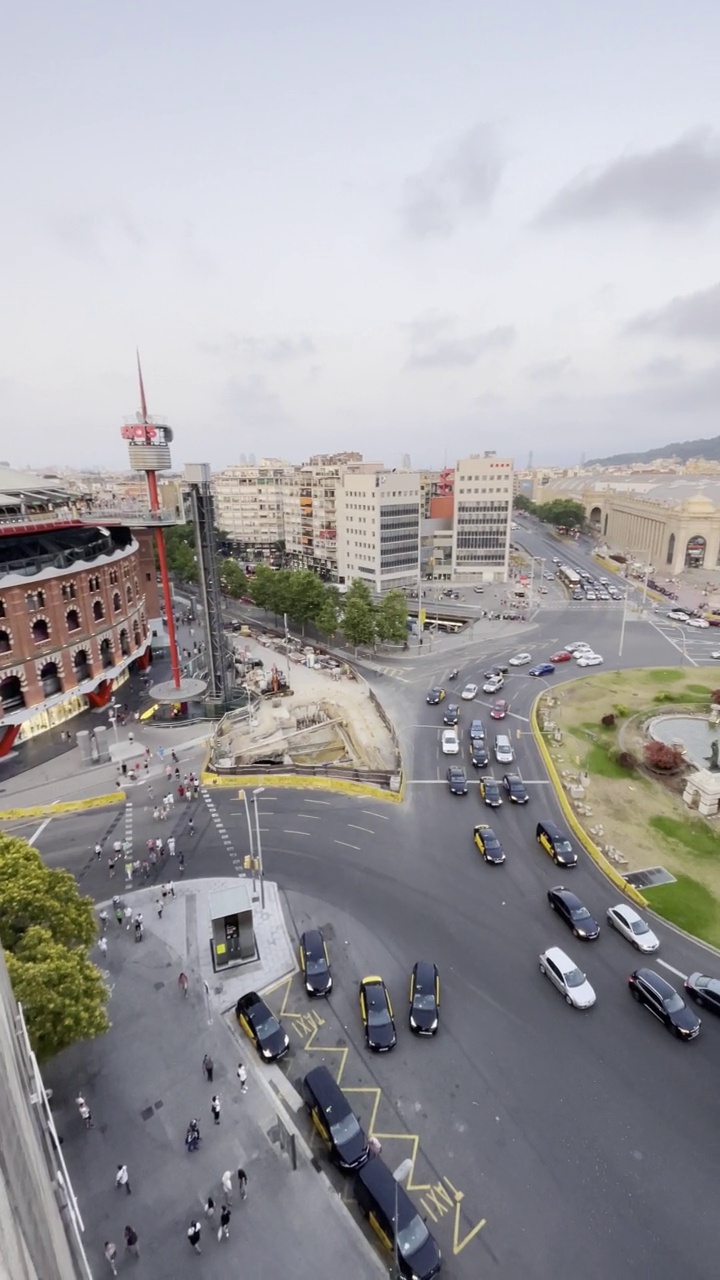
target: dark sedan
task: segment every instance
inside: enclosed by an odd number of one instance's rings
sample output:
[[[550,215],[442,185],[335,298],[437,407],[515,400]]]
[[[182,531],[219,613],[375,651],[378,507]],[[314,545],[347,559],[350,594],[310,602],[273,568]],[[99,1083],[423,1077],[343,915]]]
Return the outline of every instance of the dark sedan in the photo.
[[[301,935],[299,949],[299,958],[307,993],[311,996],[327,996],[331,993],[333,984],[326,945],[322,933],[316,929],[306,931]]]
[[[480,741],[484,740],[485,736],[485,729],[482,720],[477,718],[472,720],[469,729],[469,734],[471,742]]]
[[[490,715],[493,720],[499,720],[503,719],[507,716],[509,708],[508,702],[504,699],[497,699],[490,710]]]
[[[502,797],[500,785],[496,779],[492,776],[482,777],[479,784],[480,795],[483,802],[490,807],[500,807],[502,804]]]
[[[594,940],[599,936],[600,928],[598,923],[576,895],[562,886],[558,886],[549,890],[547,894],[549,905],[572,930],[575,937],[586,940]]]
[[[464,769],[456,765],[448,767],[446,775],[449,789],[451,794],[456,795],[466,795],[468,792],[468,786],[467,777]]]
[[[282,1026],[260,996],[254,992],[249,992],[236,1002],[236,1015],[239,1025],[255,1046],[261,1057],[266,1061],[274,1061],[284,1056],[288,1051],[290,1042]]]
[[[471,745],[471,762],[474,767],[479,768],[483,768],[489,766],[489,755],[483,740],[474,740]]]
[[[554,665],[548,662],[545,662],[531,668],[528,673],[530,677],[541,677],[553,674],[555,669]]]
[[[428,692],[426,699],[426,703],[429,705],[438,705],[445,697],[445,690],[440,687],[433,687]]]
[[[397,1038],[391,1003],[384,981],[380,976],[370,975],[361,980],[359,990],[360,1007],[367,1045],[374,1052],[387,1052],[395,1046]]]
[[[527,791],[521,777],[517,774],[505,774],[502,780],[503,786],[512,803],[523,804],[527,804],[529,797]]]
[[[716,1014],[720,1014],[720,980],[702,974],[694,971],[685,981],[685,988],[698,1005],[706,1007]]]
[[[672,1033],[682,1040],[696,1039],[702,1022],[683,1000],[676,990],[657,973],[647,968],[640,968],[632,973],[628,979],[629,988],[635,1000],[642,1004]]]
[[[489,668],[484,673],[485,678],[489,679],[493,676],[507,674],[509,669],[507,665],[501,665],[497,664]]]
[[[495,865],[501,865],[505,860],[505,854],[501,843],[493,829],[485,824],[479,824],[474,827],[473,840],[486,862]]]
[[[448,705],[443,714],[443,724],[451,726],[457,725],[459,718],[459,707],[455,704],[452,703]]]
[[[440,985],[438,970],[434,963],[420,960],[414,966],[411,974],[409,1000],[410,1004],[409,1015],[409,1025],[411,1030],[418,1035],[436,1035],[439,1023]]]

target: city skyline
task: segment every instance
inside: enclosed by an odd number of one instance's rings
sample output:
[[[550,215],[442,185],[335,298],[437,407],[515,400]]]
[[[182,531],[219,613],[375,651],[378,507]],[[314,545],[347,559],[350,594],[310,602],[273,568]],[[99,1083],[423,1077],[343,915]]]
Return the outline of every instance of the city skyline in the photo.
[[[0,214],[7,254],[0,403],[8,461],[16,467],[69,466],[121,469],[120,425],[138,407],[133,352],[142,351],[150,414],[165,416],[175,432],[177,463],[206,460],[217,470],[248,456],[289,458],[354,449],[393,468],[409,452],[414,469],[435,468],[489,448],[543,466],[713,434],[720,367],[711,345],[720,329],[720,288],[711,271],[720,194],[720,104],[713,56],[720,14],[703,0],[687,15],[666,1],[592,11],[558,0],[539,11],[526,0],[499,14],[482,13],[466,0],[444,13],[401,3],[350,13],[320,2],[299,11],[284,2],[265,12],[214,0],[200,18],[184,3],[89,13],[78,4],[12,15],[0,93],[8,128],[8,171],[15,174]]]

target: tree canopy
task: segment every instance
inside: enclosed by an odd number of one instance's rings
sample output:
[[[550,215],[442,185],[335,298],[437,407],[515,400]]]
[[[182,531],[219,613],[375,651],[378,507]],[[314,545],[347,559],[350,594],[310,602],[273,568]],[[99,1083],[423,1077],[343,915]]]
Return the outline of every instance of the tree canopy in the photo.
[[[575,528],[580,527],[587,521],[584,506],[579,502],[569,498],[555,499],[546,503],[536,504],[523,495],[516,495],[513,501],[513,505],[516,510],[529,512],[544,522],[567,528]]]
[[[10,836],[0,836],[0,935],[15,996],[22,1004],[31,1042],[41,1062],[79,1040],[91,1038],[104,1033],[109,1026],[106,1008],[107,992],[101,972],[87,956],[97,934],[91,899],[80,894],[73,876],[68,871],[46,868],[38,852],[24,840]]]

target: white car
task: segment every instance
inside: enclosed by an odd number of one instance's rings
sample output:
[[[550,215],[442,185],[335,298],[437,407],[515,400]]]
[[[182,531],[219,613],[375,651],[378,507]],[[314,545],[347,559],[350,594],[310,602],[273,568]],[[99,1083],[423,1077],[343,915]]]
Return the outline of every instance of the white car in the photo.
[[[699,629],[704,629],[709,628],[710,624],[708,620],[704,618],[697,617],[688,619],[687,625]]]
[[[578,656],[576,658],[577,665],[581,667],[586,667],[599,665],[603,663],[603,659],[601,655],[594,653],[583,652]]]
[[[563,649],[575,655],[583,651],[588,652],[592,652],[592,647],[585,642],[572,642],[562,646]]]
[[[607,909],[607,919],[609,924],[619,932],[642,953],[651,953],[657,950],[660,944],[659,940],[639,914],[631,907],[622,903]]]
[[[685,623],[689,621],[689,615],[681,609],[674,609],[668,612],[667,617],[673,620]]]
[[[586,600],[596,600],[598,595],[592,590],[586,590],[585,595]]]
[[[545,974],[564,996],[568,1004],[580,1009],[590,1008],[596,1002],[596,993],[584,974],[561,948],[553,946],[542,953],[539,960],[540,972]]]
[[[504,680],[502,675],[495,675],[488,678],[483,685],[483,692],[487,694],[491,694],[496,692],[502,688],[504,684]]]
[[[441,739],[442,749],[443,754],[448,755],[454,755],[459,753],[460,748],[458,736],[456,731],[452,729],[448,729],[443,731]]]
[[[555,576],[553,573],[545,571],[543,577],[548,581],[555,581]]]
[[[475,698],[478,692],[478,685],[469,682],[463,689],[461,693],[461,698],[464,700],[471,700]]]
[[[716,660],[720,660],[720,651],[712,651],[710,654],[710,658]]]
[[[524,652],[515,655],[509,659],[509,666],[518,666],[525,665],[531,662],[532,658],[531,654]]]

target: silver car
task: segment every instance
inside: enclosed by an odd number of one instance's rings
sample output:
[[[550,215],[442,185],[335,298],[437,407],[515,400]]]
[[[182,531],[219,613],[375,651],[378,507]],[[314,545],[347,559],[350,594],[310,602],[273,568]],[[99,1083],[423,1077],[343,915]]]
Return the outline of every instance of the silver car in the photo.
[[[548,977],[565,998],[568,1004],[580,1009],[587,1009],[596,1002],[596,993],[584,974],[561,948],[553,946],[541,954],[539,961],[540,972]]]
[[[623,935],[636,949],[645,954],[651,953],[657,950],[660,944],[659,940],[642,918],[631,906],[621,903],[607,910],[607,918],[609,925]]]

